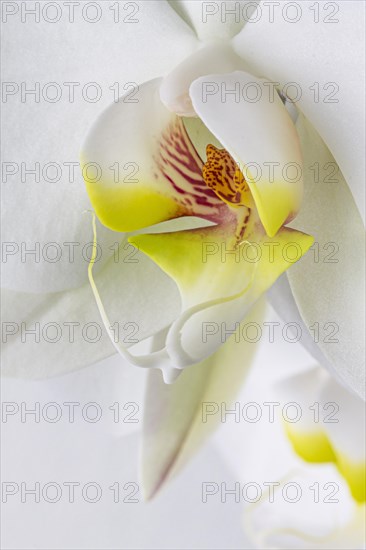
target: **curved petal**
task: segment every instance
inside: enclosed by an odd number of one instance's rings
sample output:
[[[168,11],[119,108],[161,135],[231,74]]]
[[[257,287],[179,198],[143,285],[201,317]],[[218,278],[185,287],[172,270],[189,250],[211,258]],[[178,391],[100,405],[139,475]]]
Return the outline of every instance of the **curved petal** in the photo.
[[[168,479],[177,474],[191,456],[217,426],[220,416],[216,414],[210,414],[217,404],[223,401],[227,403],[234,399],[235,395],[247,374],[256,347],[241,339],[237,342],[234,334],[214,355],[201,363],[185,370],[173,385],[165,385],[159,372],[149,371],[145,401],[141,465],[141,474],[145,498],[150,499]],[[264,301],[259,301],[246,319],[246,322],[261,323],[264,310]],[[202,418],[203,410],[207,410],[207,418]]]
[[[100,221],[114,231],[132,231],[181,216],[193,215],[216,219],[225,206],[206,185],[202,177],[202,162],[191,142],[185,129],[182,119],[169,111],[160,101],[159,90],[161,79],[156,79],[140,86],[136,102],[120,102],[112,105],[102,113],[91,129],[82,148],[81,156],[84,167],[89,163],[96,163],[101,169],[101,177],[97,182],[94,173],[89,176],[84,173],[88,193],[93,206]],[[117,178],[110,168],[119,167],[120,173]],[[127,167],[129,176],[124,176],[121,169]]]
[[[250,18],[256,7],[256,3],[245,0],[234,1],[230,0],[223,2],[199,2],[196,0],[171,0],[170,4],[182,18],[185,21],[194,29],[199,39],[204,41],[222,39],[229,39],[239,32]]]
[[[95,25],[85,19],[82,4],[75,4],[75,10],[62,6],[63,14],[56,24],[38,23],[33,16],[27,17],[27,24],[22,23],[19,13],[9,17],[3,30],[2,43],[5,54],[2,75],[6,86],[2,107],[2,130],[4,138],[2,156],[5,181],[2,190],[2,240],[9,244],[7,262],[2,264],[2,284],[8,288],[24,292],[57,292],[82,285],[87,281],[86,263],[82,254],[83,247],[93,241],[90,223],[82,214],[90,205],[83,183],[78,160],[79,146],[91,120],[118,95],[126,90],[133,94],[133,83],[157,77],[169,71],[196,48],[198,42],[193,33],[164,0],[136,4],[136,15],[131,15],[132,10],[111,10],[107,2],[96,6],[101,13],[100,20]],[[108,232],[102,229],[100,233],[100,244],[107,250],[112,241]],[[58,251],[60,255],[59,261],[48,261],[47,252],[51,260]],[[73,245],[69,243],[75,243],[74,261],[70,260]],[[36,254],[21,255],[27,250],[36,250]],[[56,243],[56,247],[46,247],[50,243]],[[72,13],[75,20],[70,25]],[[109,258],[107,253],[102,262]]]
[[[309,429],[324,427],[325,416],[333,412],[332,408],[321,408],[330,400],[326,397],[318,399],[318,390],[323,389],[323,382],[330,379],[327,372],[320,368],[312,369],[309,375],[285,377],[277,375],[283,365],[287,362],[287,373],[303,371],[309,359],[305,353],[301,368],[298,362],[300,348],[291,352],[286,349],[276,357],[276,344],[261,341],[260,350],[245,385],[236,399],[240,411],[245,403],[261,404],[259,421],[254,424],[241,420],[237,423],[231,414],[215,439],[215,443],[233,469],[233,478],[240,482],[243,491],[249,481],[248,488],[257,483],[258,491],[254,488],[244,503],[243,524],[245,532],[256,548],[345,548],[363,548],[365,529],[365,506],[357,504],[351,496],[348,485],[333,463],[307,463],[293,451],[283,428],[283,418],[287,416],[287,405],[293,411],[293,403],[298,404],[301,418],[298,423],[285,422],[295,427],[306,415]],[[262,403],[278,405],[273,420],[265,411]],[[344,418],[342,404],[336,416],[340,423],[332,425],[347,431],[341,424]],[[320,422],[314,422],[315,401],[319,402]],[[295,503],[291,499],[296,493],[296,488],[286,484],[297,483],[299,500]],[[252,495],[256,501],[256,493],[260,500],[251,504],[247,502]],[[314,501],[317,489],[320,498]],[[300,415],[292,412],[288,416],[296,415],[297,419]],[[334,490],[334,498],[328,498]]]
[[[356,501],[361,503],[366,501],[366,458],[365,423],[366,419],[364,402],[358,397],[351,394],[332,379],[329,379],[322,391],[320,397],[321,402],[336,404],[337,411],[339,407],[339,422],[329,422],[325,424],[326,433],[335,453],[337,466],[340,472],[347,481],[349,485],[351,492]]]
[[[254,303],[293,262],[299,260],[312,244],[312,237],[283,227],[273,239],[267,237],[260,223],[254,220],[255,216],[246,214],[243,230],[239,237],[235,233],[235,225],[230,224],[173,233],[137,235],[128,240],[150,257],[177,282],[182,298],[182,313],[171,327],[167,337],[167,350],[174,366],[181,368],[204,359],[216,351],[228,337],[230,333],[244,317]],[[242,207],[245,215],[246,208]]]
[[[311,233],[315,238],[314,247],[303,261],[300,269],[296,265],[287,275],[301,315],[306,325],[312,332],[321,350],[333,365],[346,385],[363,397],[365,388],[364,353],[364,243],[365,235],[362,221],[348,187],[331,154],[313,127],[302,117],[298,117],[297,128],[304,153],[304,170],[305,194],[302,208],[292,226]],[[314,181],[313,163],[331,166],[335,174],[331,180],[327,179]]]
[[[123,240],[113,256],[95,276],[102,298],[108,306],[110,325],[113,337],[111,341],[102,322],[89,282],[78,289],[57,293],[39,295],[4,291],[2,303],[3,338],[3,350],[2,373],[8,376],[30,378],[45,378],[84,367],[108,356],[115,352],[112,342],[122,342],[124,346],[129,347],[171,324],[180,312],[180,298],[173,281],[148,259]],[[159,311],[158,320],[155,311]]]
[[[295,216],[299,209],[302,197],[302,160],[299,142],[293,122],[276,91],[270,88],[266,82],[240,70],[226,75],[208,75],[193,82],[190,88],[190,95],[195,110],[206,125],[239,164],[253,196],[261,221],[269,236],[274,236],[280,227]]]
[[[235,51],[251,64],[257,75],[264,75],[278,83],[281,90],[291,96],[304,114],[316,128],[330,149],[341,169],[351,190],[360,212],[364,217],[364,165],[365,135],[364,131],[365,105],[364,71],[365,59],[364,6],[358,0],[345,2],[321,4],[306,1],[290,6],[274,5],[272,19],[269,4],[261,4],[253,18],[256,24],[246,26],[244,30],[234,38],[232,44]]]
[[[331,469],[313,466],[311,470],[302,468],[285,478],[281,487],[275,488],[274,493],[274,501],[270,499],[268,490],[256,504],[251,504],[246,508],[244,518],[244,529],[246,534],[256,547],[264,550],[271,549],[292,550],[296,549],[311,550],[331,549],[346,550],[350,548],[357,550],[363,550],[365,542],[365,505],[356,505],[348,500],[348,496],[342,485],[342,479]],[[296,491],[297,486],[301,491],[301,497],[298,502],[287,500],[281,496],[281,488],[286,489],[286,485]],[[322,498],[315,501],[314,488],[319,488]],[[328,497],[331,491],[337,495]]]
[[[214,73],[229,73],[235,70],[241,69],[245,69],[244,61],[233,51],[229,43],[214,42],[209,44],[195,52],[176,67],[163,80],[160,87],[160,96],[162,101],[167,108],[181,116],[193,117],[197,116],[192,104],[189,94],[189,89],[192,82],[201,76]]]
[[[296,323],[301,331],[301,343],[305,348],[321,365],[329,370],[337,378],[340,383],[344,383],[336,370],[332,364],[322,352],[319,347],[314,341],[314,337],[305,324],[301,316],[293,295],[286,272],[274,283],[267,293],[268,300],[279,316],[287,323]]]
[[[314,369],[287,379],[278,384],[279,392],[285,397],[289,398],[300,406],[302,412],[301,417],[297,423],[286,424],[286,431],[293,446],[298,455],[307,461],[312,463],[333,462],[347,482],[351,493],[356,502],[363,503],[366,499],[366,488],[365,411],[363,401],[338,384],[327,372],[319,368]]]

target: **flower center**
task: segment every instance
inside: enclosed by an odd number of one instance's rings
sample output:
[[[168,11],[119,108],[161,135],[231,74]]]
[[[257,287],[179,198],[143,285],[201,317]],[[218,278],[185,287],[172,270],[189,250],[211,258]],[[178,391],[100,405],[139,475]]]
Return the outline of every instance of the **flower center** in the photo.
[[[228,204],[234,206],[246,206],[250,207],[251,203],[251,196],[249,188],[243,175],[235,161],[225,149],[219,149],[210,144],[206,147],[207,160],[203,167],[202,172],[203,178],[207,186],[212,189],[219,198]]]

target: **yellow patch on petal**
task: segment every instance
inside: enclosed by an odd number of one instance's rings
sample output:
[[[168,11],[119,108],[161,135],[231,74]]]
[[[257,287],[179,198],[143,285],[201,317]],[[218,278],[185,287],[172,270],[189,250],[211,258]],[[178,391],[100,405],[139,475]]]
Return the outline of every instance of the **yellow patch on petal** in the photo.
[[[250,191],[243,175],[231,155],[224,149],[219,149],[210,144],[206,147],[207,160],[203,167],[202,174],[206,185],[214,191],[219,198],[228,204],[235,206],[244,205],[250,207],[252,204]]]
[[[312,433],[302,432],[286,425],[285,427],[287,435],[296,453],[302,458],[308,462],[314,463],[335,462],[336,458],[332,447],[326,435],[323,431],[311,432]]]
[[[86,181],[87,192],[94,207],[98,219],[107,227],[115,231],[124,232],[132,231],[184,215],[185,211],[178,203],[169,197],[156,191],[153,187],[141,184],[140,186],[124,184],[100,182],[90,182]]]
[[[291,192],[291,188],[288,183],[284,183],[280,181],[267,182],[264,178],[260,178],[260,182],[256,181],[257,177],[250,174],[250,169],[245,169],[250,188],[259,216],[268,236],[273,237],[278,231],[280,227],[290,222],[295,216],[299,208],[300,202],[300,197],[297,203],[294,199],[294,193]]]
[[[301,458],[310,463],[320,463],[329,462],[334,463],[348,485],[353,498],[359,503],[364,503],[366,500],[366,465],[364,461],[356,462],[350,459],[345,455],[336,451],[333,446],[326,433],[320,430],[312,432],[302,432],[286,425],[285,430],[294,450]]]
[[[241,242],[235,232],[237,226],[233,221],[229,224],[163,234],[141,234],[129,238],[129,242],[153,259],[165,272],[175,280],[181,292],[185,308],[194,304],[227,297],[239,293],[252,280],[252,289],[247,301],[253,302],[274,283],[277,278],[306,252],[314,242],[312,237],[289,228],[282,228],[274,240],[267,237],[262,227],[253,218],[253,214],[242,227]],[[288,258],[293,253],[293,247],[296,252],[296,258]]]
[[[336,464],[339,471],[348,483],[352,495],[355,500],[360,503],[366,502],[366,466],[365,462],[352,462],[349,458],[342,454],[337,454],[337,459]]]

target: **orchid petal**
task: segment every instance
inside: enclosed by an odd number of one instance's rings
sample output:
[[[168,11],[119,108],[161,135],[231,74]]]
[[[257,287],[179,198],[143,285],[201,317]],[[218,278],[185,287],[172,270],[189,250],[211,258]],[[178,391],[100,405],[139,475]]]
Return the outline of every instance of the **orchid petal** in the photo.
[[[202,177],[202,162],[191,142],[185,129],[182,119],[166,109],[160,100],[159,91],[161,80],[157,79],[139,86],[139,99],[134,103],[122,101],[109,107],[94,124],[83,146],[81,154],[83,165],[91,162],[96,163],[101,169],[102,176],[98,182],[93,176],[85,177],[89,197],[101,222],[114,231],[132,231],[178,217],[192,215],[216,219],[225,206],[205,184]],[[110,167],[118,165],[121,169],[127,166],[130,176],[115,181]],[[135,173],[131,177],[131,169]]]
[[[163,79],[160,89],[160,97],[165,106],[173,112],[181,116],[193,117],[197,116],[192,105],[189,93],[189,89],[192,82],[201,76],[214,73],[229,73],[240,68],[245,69],[244,61],[236,54],[233,51],[229,44],[219,42],[209,43],[209,44],[195,52],[176,67]]]
[[[245,511],[243,521],[246,534],[256,547],[265,550],[271,550],[275,549],[288,550],[300,549],[305,550],[328,550],[332,549],[345,550],[352,549],[363,550],[365,542],[365,505],[358,505],[348,498],[347,489],[342,482],[343,481],[331,467],[313,465],[310,469],[298,468],[283,480],[282,488],[294,486],[302,489],[301,499],[294,505],[294,501],[287,501],[282,497],[280,488],[275,487],[273,500],[270,500],[269,490],[265,492],[259,501],[248,506]],[[314,503],[314,495],[309,487],[320,487],[335,491],[337,496],[324,498]]]
[[[296,104],[315,127],[328,146],[340,167],[351,190],[359,210],[364,218],[364,162],[365,140],[364,126],[365,112],[365,92],[362,68],[365,63],[364,38],[364,5],[357,1],[352,0],[347,2],[319,4],[307,1],[290,6],[276,4],[271,18],[269,5],[260,4],[252,19],[255,24],[247,25],[243,31],[232,40],[233,49],[244,58],[259,75],[264,75],[276,82],[284,93],[292,97]],[[325,175],[330,173],[324,167]]]
[[[2,264],[2,284],[7,288],[24,292],[58,292],[83,285],[87,280],[86,263],[82,254],[83,248],[93,240],[89,221],[82,214],[90,205],[80,171],[78,156],[81,141],[95,115],[112,101],[116,94],[129,92],[132,97],[134,83],[154,78],[170,70],[195,49],[198,42],[193,33],[164,0],[131,4],[129,9],[112,10],[107,2],[96,6],[102,13],[101,21],[93,25],[84,18],[83,3],[75,4],[69,14],[65,4],[62,17],[56,23],[38,24],[34,16],[27,17],[27,24],[21,23],[20,14],[9,17],[2,33],[2,46],[6,55],[2,76],[5,83],[2,123],[3,142],[2,157],[6,179],[2,187],[2,236],[4,243],[9,243],[7,261]],[[99,233],[101,246],[107,251],[114,238],[102,228]],[[58,250],[60,254],[59,261],[48,261],[47,252],[52,259]],[[107,252],[100,262],[104,263],[110,257]],[[25,255],[25,249],[35,251]],[[73,246],[75,254],[71,261]]]
[[[295,128],[289,115],[275,89],[272,97],[266,82],[242,71],[224,75],[210,75],[200,78],[193,82],[190,88],[190,95],[195,110],[206,125],[238,163],[249,186],[258,210],[261,221],[269,236],[274,236],[280,227],[295,216],[300,206],[302,195],[302,160],[300,147]],[[255,88],[256,100],[246,98],[240,95],[251,86]],[[292,170],[291,175],[287,171],[289,166]]]
[[[321,393],[321,401],[328,404],[328,407],[332,413],[332,407],[337,407],[333,410],[338,411],[339,422],[326,422],[325,427],[328,439],[334,449],[338,469],[348,483],[353,497],[356,501],[361,503],[366,501],[366,473],[365,408],[363,400],[356,396],[350,393],[330,378]]]
[[[159,372],[149,370],[145,404],[142,456],[142,481],[145,498],[149,499],[160,489],[162,485],[182,468],[190,457],[216,427],[218,415],[206,418],[202,417],[203,403],[214,405],[223,401],[231,402],[246,375],[256,347],[243,339],[236,340],[234,334],[213,356],[184,371],[173,385],[165,385]],[[261,322],[264,310],[264,302],[259,300],[245,321],[256,323]]]
[[[250,403],[262,404],[260,420],[253,424],[241,418],[237,424],[233,415],[228,416],[220,431],[214,438],[214,443],[231,466],[234,479],[240,482],[243,492],[246,483],[254,480],[259,486],[257,494],[254,489],[250,494],[256,501],[252,504],[244,503],[243,522],[246,536],[252,541],[255,548],[303,548],[325,548],[363,548],[365,532],[365,507],[355,502],[350,493],[348,485],[333,463],[307,463],[297,455],[285,434],[284,425],[296,426],[306,417],[306,429],[324,428],[323,420],[333,412],[333,407],[321,408],[330,400],[325,396],[319,398],[318,390],[322,390],[324,382],[331,377],[321,368],[312,369],[311,376],[294,377],[291,372],[302,373],[305,369],[309,372],[307,355],[296,343],[286,347],[294,348],[292,352],[284,348],[281,342],[262,341],[260,353],[256,356],[248,378],[235,400],[247,419],[243,405]],[[286,489],[291,487],[291,483],[297,484],[299,501],[295,503],[286,497]],[[340,422],[332,426],[347,430],[340,403],[340,411],[333,416]],[[274,420],[264,411],[263,402],[277,405]],[[320,489],[320,500],[315,502],[314,487]],[[316,407],[319,402],[319,422],[314,422]],[[326,499],[333,489],[336,493],[333,499]],[[288,386],[288,380],[293,380],[292,384]],[[256,495],[261,498],[257,502]]]
[[[302,410],[301,418],[296,423],[286,424],[286,430],[296,452],[304,459],[309,462],[333,462],[349,485],[352,496],[359,504],[366,501],[366,485],[365,481],[366,467],[365,434],[365,413],[363,401],[338,384],[327,372],[319,368],[315,368],[302,374],[291,377],[278,384],[279,391],[284,397],[291,398]]]
[[[268,300],[277,313],[285,323],[295,323],[300,328],[301,338],[300,342],[311,355],[324,367],[335,376],[340,383],[344,383],[339,375],[337,371],[321,350],[314,340],[314,335],[312,335],[302,318],[290,287],[287,274],[285,273],[274,283],[267,293]]]
[[[344,383],[360,395],[364,396],[365,384],[364,359],[364,238],[364,230],[361,218],[348,187],[333,157],[311,124],[302,117],[298,117],[297,128],[304,153],[304,167],[305,195],[303,205],[298,217],[293,223],[294,227],[299,228],[314,235],[316,244],[301,264],[301,270],[296,265],[287,275],[301,315],[307,327],[312,331],[322,352],[334,366]],[[312,167],[317,161],[320,166],[331,165],[335,171],[335,176],[332,181],[326,179],[315,182]],[[319,328],[318,334],[313,333]]]
[[[167,349],[174,365],[181,368],[200,361],[214,353],[225,341],[236,323],[241,321],[254,303],[293,262],[299,260],[312,244],[313,240],[310,236],[283,227],[273,239],[266,236],[261,224],[251,222],[251,216],[247,215],[247,225],[241,237],[241,242],[238,246],[235,240],[235,228],[231,224],[180,232],[151,235],[147,234],[131,237],[129,241],[150,257],[169,275],[176,281],[182,298],[182,312],[169,331],[167,338]],[[292,252],[284,253],[292,248]],[[219,330],[223,325],[224,331]]]
[[[239,32],[250,18],[256,7],[256,3],[242,0],[236,1],[228,0],[224,2],[200,2],[196,0],[171,0],[170,4],[182,18],[185,21],[194,29],[199,39],[203,41],[214,39],[229,39]]]
[[[113,256],[95,276],[102,298],[107,306],[110,323],[109,328],[113,336],[111,341],[104,327],[89,282],[77,289],[58,293],[52,293],[39,295],[4,291],[2,303],[3,337],[3,358],[2,371],[6,376],[30,378],[42,378],[81,368],[115,353],[113,342],[123,342],[123,346],[130,347],[152,335],[172,323],[179,313],[180,299],[173,281],[148,259],[123,240]],[[156,320],[156,310],[160,311]]]

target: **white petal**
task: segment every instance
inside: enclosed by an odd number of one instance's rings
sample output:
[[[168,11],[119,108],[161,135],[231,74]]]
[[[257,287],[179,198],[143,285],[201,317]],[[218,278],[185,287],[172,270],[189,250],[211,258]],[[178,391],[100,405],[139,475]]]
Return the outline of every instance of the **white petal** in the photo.
[[[275,549],[288,550],[300,549],[304,550],[363,549],[365,542],[365,506],[357,506],[348,498],[347,489],[334,468],[326,466],[313,467],[307,469],[303,467],[285,478],[274,493],[274,501],[270,502],[268,492],[264,494],[261,500],[246,507],[243,517],[245,531],[256,547],[265,550]],[[282,494],[288,495],[289,499],[296,497],[296,490],[301,497],[298,502],[286,501]],[[321,496],[316,503],[315,494],[318,489]]]
[[[365,461],[365,409],[363,401],[338,383],[324,370],[319,366],[300,374],[286,378],[277,383],[276,388],[279,395],[285,400],[291,400],[299,404],[302,412],[301,417],[293,426],[295,430],[314,432],[321,430],[326,434],[335,450],[340,453],[345,455],[355,463]],[[314,403],[318,403],[319,408],[314,407]]]
[[[196,116],[189,94],[189,89],[192,82],[202,76],[215,73],[229,73],[235,70],[244,69],[245,65],[243,61],[238,55],[234,53],[231,47],[228,43],[215,42],[209,44],[195,52],[176,67],[164,79],[160,88],[160,96],[163,103],[172,111],[181,116],[188,116],[192,117]]]
[[[79,243],[78,250],[82,250],[84,244],[92,241],[91,229],[82,212],[90,207],[78,165],[74,166],[75,180],[69,182],[69,167],[63,163],[78,162],[78,155],[82,138],[91,122],[103,107],[124,93],[133,91],[133,83],[156,77],[169,71],[196,47],[197,41],[194,34],[164,0],[132,4],[126,11],[120,3],[119,21],[115,22],[116,11],[106,1],[98,4],[101,11],[100,21],[93,24],[87,21],[83,14],[93,18],[96,9],[85,10],[82,4],[75,5],[75,21],[69,23],[69,8],[61,3],[62,17],[55,25],[41,17],[41,22],[35,22],[35,17],[28,14],[26,24],[21,21],[21,12],[9,17],[3,31],[4,62],[3,79],[20,87],[16,95],[8,95],[3,106],[3,161],[18,163],[18,172],[3,186],[3,240],[20,245],[23,241],[31,249],[38,241],[42,249],[45,243],[56,242],[62,249],[63,255],[60,261],[53,263],[41,259],[38,264],[30,255],[22,263],[20,251],[3,266],[3,280],[7,287],[22,291],[51,292],[79,286],[86,281],[85,263],[80,252],[72,264],[68,259],[66,242]],[[32,175],[26,176],[26,181],[21,181],[21,162],[25,168],[32,169],[36,162],[40,163],[40,182],[36,184]],[[31,93],[22,103],[21,87],[31,90],[37,83],[41,86],[39,103]],[[100,243],[111,244],[107,232],[100,230]],[[63,83],[74,83],[74,101],[69,100],[70,87]],[[48,97],[53,98],[58,89],[62,94],[60,100],[55,102],[47,101]],[[48,170],[43,168],[50,162],[56,163],[57,174],[51,166]],[[138,9],[135,15],[130,15],[135,4]],[[56,87],[46,87],[49,82],[56,82]],[[100,100],[93,101],[99,89]],[[52,183],[51,178],[58,176],[58,181]],[[137,19],[138,24],[128,20]]]
[[[333,375],[337,377],[340,383],[344,383],[336,370],[332,364],[322,352],[317,344],[315,343],[314,338],[308,328],[304,323],[295,300],[290,286],[286,272],[277,280],[267,292],[267,296],[272,306],[285,323],[295,323],[301,332],[301,343],[305,348],[321,365],[329,370]]]
[[[84,367],[116,352],[105,330],[89,282],[78,289],[57,293],[39,295],[4,291],[2,316],[4,336],[7,343],[3,343],[3,371],[5,375],[32,378],[43,378]],[[95,277],[108,312],[115,340],[128,347],[150,336],[171,323],[179,312],[180,302],[178,293],[173,282],[142,254],[137,253],[129,244],[126,249],[122,243],[119,257],[112,258]],[[36,335],[25,332],[36,328]]]
[[[191,99],[195,110],[206,125],[239,164],[251,190],[261,221],[269,236],[273,236],[284,223],[294,217],[300,206],[302,195],[302,176],[301,172],[302,160],[300,148],[294,125],[287,111],[275,90],[271,89],[266,82],[242,71],[237,71],[231,74],[219,75],[208,75],[193,82],[190,88]],[[286,171],[291,166],[291,174]]]
[[[299,372],[298,351],[295,346],[292,352],[286,348],[278,355],[278,341],[271,343],[264,341],[251,369],[247,382],[236,399],[237,409],[241,412],[240,421],[236,422],[233,414],[228,415],[220,430],[215,436],[215,442],[233,469],[235,479],[239,480],[243,491],[246,483],[259,484],[263,500],[252,504],[244,503],[243,522],[245,531],[257,548],[362,548],[364,537],[364,507],[356,506],[350,495],[348,486],[334,465],[307,464],[293,452],[283,428],[285,411],[290,415],[294,409],[286,405],[294,402],[300,404],[302,416],[314,413],[308,409],[317,401],[317,389],[331,378],[325,371],[319,376],[321,369],[306,370],[297,377],[293,376],[280,386],[278,373],[287,362],[287,372]],[[301,498],[298,503],[285,502],[285,483],[297,482],[301,490]],[[249,403],[256,404],[261,418],[254,424],[246,420],[250,415],[244,407]],[[333,489],[340,489],[335,496],[339,503],[323,502]],[[277,403],[274,421],[269,421],[268,403]],[[280,484],[274,491],[274,502],[269,501],[268,487],[271,482]],[[320,502],[314,502],[314,490],[318,482]],[[309,425],[317,427],[325,424],[311,422],[311,415]],[[234,405],[223,404],[227,408],[234,409]],[[249,496],[255,495],[254,487],[252,492],[248,491]],[[324,485],[331,482],[337,485]],[[323,412],[330,413],[331,408]],[[324,398],[324,405],[329,399]],[[342,407],[338,415],[340,419]],[[320,402],[321,415],[323,410]]]
[[[365,460],[366,456],[365,445],[365,422],[366,418],[364,403],[361,399],[336,382],[326,371],[317,368],[297,376],[293,376],[284,380],[278,384],[279,394],[301,406],[301,418],[295,423],[287,424],[286,430],[295,451],[308,462],[333,462],[348,484],[350,493],[357,503],[361,504],[365,502],[365,477],[366,473]]]
[[[226,206],[205,183],[202,174],[203,161],[198,155],[189,138],[182,119],[167,109],[160,100],[159,91],[161,79],[155,79],[144,83],[138,88],[138,99],[135,103],[121,101],[116,104],[111,104],[95,121],[87,135],[81,151],[82,164],[95,163],[101,167],[102,175],[98,181],[85,173],[86,186],[93,207],[100,221],[114,231],[133,231],[182,216],[199,216],[217,221]],[[115,165],[121,167],[117,179],[109,168]],[[122,167],[127,167],[128,176],[123,177]]]
[[[280,84],[280,88],[285,92],[287,84],[294,83],[286,89],[293,99],[301,95],[297,105],[313,124],[329,147],[338,163],[350,187],[360,212],[364,214],[364,155],[365,147],[364,124],[365,112],[364,93],[364,7],[362,3],[352,0],[347,2],[335,3],[315,3],[308,1],[297,3],[280,3],[272,7],[274,15],[271,21],[269,3],[260,4],[253,19],[254,23],[246,26],[242,32],[233,40],[233,48],[256,69],[257,74],[267,77]],[[325,168],[325,175],[330,173]]]
[[[341,454],[354,463],[361,463],[365,464],[366,460],[365,433],[365,404],[359,397],[352,394],[344,388],[337,384],[335,380],[330,379],[323,388],[320,395],[320,400],[324,403],[331,403],[332,405],[328,408],[330,413],[330,421],[324,424],[325,430],[335,449]],[[334,414],[332,412],[335,405]]]
[[[346,385],[362,396],[365,389],[364,354],[364,231],[362,221],[348,187],[340,171],[336,172],[333,182],[324,181],[314,182],[314,172],[311,168],[317,161],[321,167],[329,163],[336,171],[337,165],[316,131],[300,116],[297,126],[304,154],[304,171],[305,193],[302,209],[292,225],[313,235],[315,239],[313,250],[288,272],[288,278],[301,315],[306,325],[310,329],[320,348],[333,365]]]
[[[221,415],[211,414],[216,404],[223,401],[231,402],[246,376],[256,347],[242,339],[238,343],[233,336],[211,357],[199,364],[185,370],[173,385],[165,385],[159,372],[153,371],[149,372],[145,405],[142,457],[142,479],[146,498],[150,498],[162,485],[169,478],[176,474],[216,427]],[[259,301],[245,322],[261,322],[264,310],[264,301]],[[207,416],[203,418],[203,411],[207,411]]]
[[[205,2],[194,0],[172,0],[170,3],[186,22],[196,31],[198,38],[202,40],[223,39],[229,39],[239,32],[250,18],[256,7],[256,2],[244,1],[243,0],[235,1],[228,0],[224,2]]]

